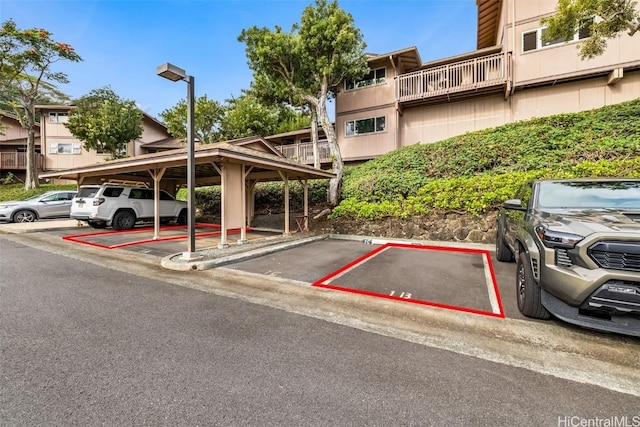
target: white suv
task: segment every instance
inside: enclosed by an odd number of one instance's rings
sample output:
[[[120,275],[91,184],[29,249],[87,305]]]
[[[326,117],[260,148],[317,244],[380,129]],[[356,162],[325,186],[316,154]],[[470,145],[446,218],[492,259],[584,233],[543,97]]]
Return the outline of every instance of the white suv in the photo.
[[[132,229],[136,222],[148,220],[152,221],[154,217],[154,190],[148,188],[123,185],[104,184],[81,186],[79,192],[73,200],[70,214],[71,218],[84,221],[94,228],[104,228],[111,225],[115,230]],[[186,202],[176,200],[167,192],[160,190],[160,218],[163,225],[174,220],[179,224],[183,225],[187,223],[187,206]]]

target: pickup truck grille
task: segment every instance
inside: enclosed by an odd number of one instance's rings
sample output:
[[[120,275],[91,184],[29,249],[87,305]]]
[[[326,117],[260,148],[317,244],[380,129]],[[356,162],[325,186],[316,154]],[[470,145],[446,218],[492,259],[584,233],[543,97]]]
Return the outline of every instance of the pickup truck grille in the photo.
[[[588,253],[591,258],[602,268],[617,270],[640,272],[640,242],[611,242],[603,241],[595,244],[589,248]]]

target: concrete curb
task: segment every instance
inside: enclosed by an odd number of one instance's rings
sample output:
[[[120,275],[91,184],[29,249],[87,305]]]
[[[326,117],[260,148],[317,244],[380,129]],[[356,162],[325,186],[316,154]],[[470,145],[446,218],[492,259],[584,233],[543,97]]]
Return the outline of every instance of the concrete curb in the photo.
[[[328,239],[328,235],[318,235],[281,243],[276,243],[258,248],[218,257],[210,259],[187,261],[181,259],[181,254],[174,254],[164,257],[161,261],[161,266],[167,269],[179,271],[204,270],[215,268],[224,265],[266,255],[273,253],[307,244],[315,241]]]
[[[83,225],[78,226],[76,220],[70,220],[45,220],[28,223],[0,223],[0,233],[9,234],[18,234],[42,232],[65,230],[74,230],[83,228],[87,228]]]

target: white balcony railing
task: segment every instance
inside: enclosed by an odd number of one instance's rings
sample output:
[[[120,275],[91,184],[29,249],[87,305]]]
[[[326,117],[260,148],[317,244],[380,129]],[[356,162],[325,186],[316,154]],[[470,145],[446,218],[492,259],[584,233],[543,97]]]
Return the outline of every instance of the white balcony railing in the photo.
[[[502,85],[511,78],[510,59],[510,53],[499,53],[491,55],[426,69],[401,75],[396,78],[396,99],[400,102],[405,102],[483,88]]]
[[[287,158],[293,159],[305,164],[314,164],[313,149],[313,143],[302,143],[300,144],[296,144],[277,146],[275,147]],[[319,141],[318,144],[318,150],[321,163],[331,162],[331,151],[327,142]]]

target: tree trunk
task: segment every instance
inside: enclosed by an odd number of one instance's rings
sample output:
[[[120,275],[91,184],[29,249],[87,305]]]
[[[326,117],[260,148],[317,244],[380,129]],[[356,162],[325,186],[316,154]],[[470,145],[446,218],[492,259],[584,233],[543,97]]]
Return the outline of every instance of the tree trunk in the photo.
[[[332,206],[336,206],[340,200],[341,184],[343,173],[343,162],[335,131],[327,113],[326,104],[326,95],[320,97],[320,101],[316,106],[319,120],[327,138],[327,141],[331,151],[332,165],[332,171],[337,177],[330,180],[329,191],[329,202]]]
[[[26,162],[26,166],[25,189],[28,190],[33,189],[38,187],[37,168],[35,153],[35,106],[31,103],[25,110],[27,122],[27,139]]]
[[[320,168],[320,161],[318,145],[318,132],[317,113],[315,108],[311,108],[311,137],[313,150],[314,164],[314,168]]]

